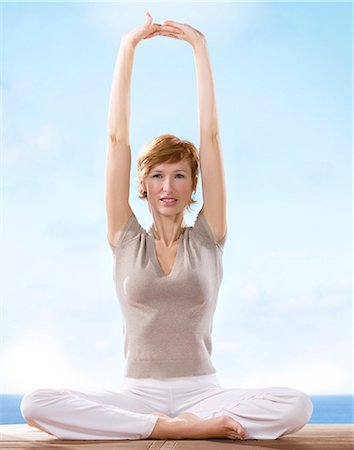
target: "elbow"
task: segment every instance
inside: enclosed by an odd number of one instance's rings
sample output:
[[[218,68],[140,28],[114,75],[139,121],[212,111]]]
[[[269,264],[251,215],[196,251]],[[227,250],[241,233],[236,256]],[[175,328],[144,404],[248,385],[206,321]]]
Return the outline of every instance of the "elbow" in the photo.
[[[200,133],[201,137],[208,139],[210,142],[210,140],[215,141],[219,139],[219,128],[217,124],[214,124],[206,128],[200,128]]]
[[[215,130],[217,131],[212,132],[211,136],[211,140],[215,142],[216,141],[219,139],[219,130]]]
[[[127,138],[123,138],[112,133],[109,133],[108,137],[109,141],[109,144],[112,145],[124,144],[129,145],[129,141]]]
[[[219,131],[212,131],[214,132],[207,131],[209,132],[205,133],[202,132],[200,137],[201,141],[208,142],[218,142],[219,138]]]
[[[118,139],[116,135],[112,134],[109,134],[109,144],[116,144]]]

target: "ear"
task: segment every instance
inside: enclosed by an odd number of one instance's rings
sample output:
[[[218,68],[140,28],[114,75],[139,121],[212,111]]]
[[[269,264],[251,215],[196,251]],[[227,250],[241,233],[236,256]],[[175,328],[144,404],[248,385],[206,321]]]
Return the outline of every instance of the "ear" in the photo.
[[[143,191],[147,191],[147,189],[145,181],[141,181],[140,185]]]

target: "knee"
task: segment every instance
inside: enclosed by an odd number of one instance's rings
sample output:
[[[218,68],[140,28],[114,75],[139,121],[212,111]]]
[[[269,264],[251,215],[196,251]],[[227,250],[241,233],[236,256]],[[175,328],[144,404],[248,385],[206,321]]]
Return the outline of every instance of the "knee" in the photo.
[[[43,415],[43,410],[45,405],[48,401],[48,399],[52,399],[58,393],[58,389],[39,389],[28,393],[24,395],[21,401],[20,406],[20,410],[23,417],[27,422],[32,422],[33,420],[40,419]]]
[[[288,397],[288,404],[287,413],[283,415],[280,419],[280,427],[279,429],[280,433],[278,437],[288,434],[294,433],[298,431],[306,425],[310,419],[312,415],[314,407],[312,402],[309,396],[305,393],[296,389],[287,388],[286,396]]]

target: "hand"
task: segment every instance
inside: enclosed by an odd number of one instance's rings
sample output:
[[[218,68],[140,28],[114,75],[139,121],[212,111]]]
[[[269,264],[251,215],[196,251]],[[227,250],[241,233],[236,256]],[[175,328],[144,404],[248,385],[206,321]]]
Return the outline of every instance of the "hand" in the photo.
[[[176,28],[172,26],[165,26],[163,27],[159,24],[152,23],[153,19],[149,12],[147,10],[146,15],[146,19],[144,24],[137,27],[124,35],[123,38],[126,41],[132,43],[135,47],[142,39],[147,39],[159,34],[159,31],[163,30],[164,33],[171,32],[179,32]]]
[[[206,39],[203,33],[187,24],[183,24],[169,20],[165,20],[167,21],[162,22],[161,27],[158,34],[173,37],[179,39],[184,40],[190,44],[191,44],[194,49],[198,43],[206,44]],[[166,26],[175,28],[178,32],[166,30]]]

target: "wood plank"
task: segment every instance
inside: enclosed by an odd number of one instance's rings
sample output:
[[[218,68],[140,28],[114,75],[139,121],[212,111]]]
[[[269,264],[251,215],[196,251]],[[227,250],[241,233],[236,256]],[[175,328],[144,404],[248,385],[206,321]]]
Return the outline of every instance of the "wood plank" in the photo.
[[[308,424],[302,429],[296,433],[284,436],[275,440],[255,440],[241,441],[225,439],[191,440],[102,440],[64,440],[58,439],[49,434],[27,424],[17,424],[13,425],[0,425],[0,449],[30,449],[95,450],[123,449],[132,450],[232,450],[238,450],[247,448],[247,450],[277,449],[298,450],[354,450],[354,424],[348,424]]]

